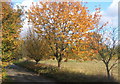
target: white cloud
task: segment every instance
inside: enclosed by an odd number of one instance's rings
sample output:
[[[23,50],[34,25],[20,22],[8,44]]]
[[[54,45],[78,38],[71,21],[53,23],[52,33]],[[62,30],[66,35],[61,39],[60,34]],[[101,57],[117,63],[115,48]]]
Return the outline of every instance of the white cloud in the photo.
[[[14,7],[16,9],[17,8],[16,5],[21,6],[25,6],[25,10],[27,10],[29,8],[31,8],[29,7],[33,4],[31,3],[35,1],[33,0],[25,0],[21,3],[18,2],[17,4],[17,1]]]
[[[109,5],[108,11],[107,11],[109,15],[114,17],[117,16],[118,16],[118,0],[114,0],[110,6]]]
[[[26,6],[26,9],[31,8],[29,7],[33,4],[31,3],[35,1],[33,0],[24,0],[21,5],[22,6]]]
[[[25,0],[21,3],[16,3],[14,7],[14,9],[17,9],[17,6],[16,5],[20,6],[24,6],[24,12],[27,11],[31,6],[33,1],[34,3],[34,0],[33,0]],[[25,13],[23,18],[26,18],[24,21],[24,25],[23,25],[21,33],[20,32],[21,37],[24,37],[27,33],[28,28],[29,28],[28,24],[28,20],[26,17],[27,15]]]
[[[108,42],[105,44],[110,44],[111,48],[113,44],[113,42],[112,38],[114,37],[115,38],[114,41],[115,39],[117,45],[118,40],[118,32],[117,34],[118,24],[118,4],[119,0],[113,0],[113,1],[109,7],[108,7],[106,11],[102,11],[101,13],[102,17],[100,23],[100,25],[105,24],[103,23],[109,22],[107,26],[106,25],[105,29],[107,32],[106,34],[105,32],[104,38],[108,38],[109,36],[109,40],[105,41]],[[111,32],[116,29],[116,33],[115,31],[112,35]]]
[[[112,4],[110,5],[106,11],[101,11],[102,17],[100,23],[100,24],[104,24],[105,22],[109,22],[107,26],[116,27],[118,26],[118,4],[119,0],[113,0]]]
[[[26,18],[24,22],[24,23],[21,33],[20,32],[21,37],[24,37],[27,33],[27,32],[29,29],[30,28],[33,26],[30,24],[28,24],[28,19]],[[28,11],[26,10],[30,9],[31,5],[32,7],[32,2],[35,6],[37,2],[34,2],[34,0],[25,0],[20,4],[18,5],[25,6],[24,11]],[[40,7],[42,6],[38,3],[40,6]],[[24,15],[27,16],[27,14]]]

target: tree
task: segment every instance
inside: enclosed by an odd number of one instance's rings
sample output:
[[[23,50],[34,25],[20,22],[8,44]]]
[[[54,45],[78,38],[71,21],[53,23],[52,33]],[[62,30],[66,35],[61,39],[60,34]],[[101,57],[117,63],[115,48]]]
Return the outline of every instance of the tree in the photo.
[[[24,52],[23,45],[24,47],[23,42],[24,42],[20,37],[19,42],[19,44],[16,51],[15,51],[13,56],[11,57],[13,57],[15,61],[23,58],[24,57],[23,50]]]
[[[100,30],[98,32],[94,32],[94,34],[90,36],[89,41],[88,39],[90,47],[93,51],[94,50],[95,53],[98,53],[100,58],[105,65],[108,78],[109,80],[111,77],[110,72],[113,68],[117,64],[118,60],[116,48],[117,44],[117,35],[116,35],[117,33],[116,28],[110,28],[110,30],[105,29],[101,29],[102,30],[100,33]],[[114,60],[114,61],[111,65],[110,62],[112,61]]]
[[[35,32],[41,35],[44,35],[52,51],[52,52],[56,58],[58,62],[58,67],[60,68],[62,58],[64,57],[65,52],[67,52],[67,46],[70,45],[74,46],[77,50],[77,47],[81,47],[76,44],[82,42],[82,39],[87,36],[87,32],[91,30],[95,29],[95,28],[98,24],[99,20],[101,16],[99,14],[100,11],[98,9],[94,15],[89,14],[87,7],[81,6],[83,5],[79,2],[46,2],[44,3],[40,2],[35,5],[33,3],[33,5],[28,12],[28,17],[29,21],[34,27]]]
[[[37,36],[37,34],[34,34],[36,33],[32,30],[29,30],[28,36],[27,34],[25,41],[24,39],[24,47],[26,51],[25,53],[26,53],[28,57],[35,60],[36,62],[37,65],[38,63],[38,62],[44,58],[48,55],[49,55],[49,47],[47,45],[46,41],[43,36]]]
[[[11,2],[1,2],[2,6],[2,16],[1,20],[2,24],[2,61],[5,62],[11,62],[9,61],[13,60],[13,56],[15,52],[16,51],[19,44],[19,32],[21,31],[20,29],[22,26],[21,22],[22,22],[21,18],[22,14],[22,10],[18,8],[17,10],[16,8],[16,10],[12,8],[12,6]]]
[[[1,7],[0,16],[0,30],[1,30],[0,32],[1,36],[0,34],[1,38],[0,36],[1,46],[0,44],[1,49],[0,54],[1,52],[1,56],[0,58],[2,62],[2,78],[4,79],[6,72],[6,68],[4,68],[8,65],[9,65],[10,62],[14,60],[14,55],[18,48],[19,42],[19,32],[21,31],[20,29],[22,26],[21,22],[22,22],[21,18],[22,14],[22,10],[18,8],[19,9],[13,9],[12,4],[11,2],[0,2],[0,9]]]
[[[116,45],[115,51],[117,51],[118,57],[119,59],[120,57],[120,44],[119,41],[117,47]]]

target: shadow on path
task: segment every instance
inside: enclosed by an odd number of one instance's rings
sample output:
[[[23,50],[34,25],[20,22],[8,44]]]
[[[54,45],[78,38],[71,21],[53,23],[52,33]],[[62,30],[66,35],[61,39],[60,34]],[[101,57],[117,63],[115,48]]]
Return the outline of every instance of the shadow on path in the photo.
[[[51,80],[41,76],[39,76],[35,73],[23,68],[13,64],[13,65],[8,66],[7,69],[8,78],[10,78],[11,82],[51,82],[53,84],[54,83],[55,84],[55,81]]]

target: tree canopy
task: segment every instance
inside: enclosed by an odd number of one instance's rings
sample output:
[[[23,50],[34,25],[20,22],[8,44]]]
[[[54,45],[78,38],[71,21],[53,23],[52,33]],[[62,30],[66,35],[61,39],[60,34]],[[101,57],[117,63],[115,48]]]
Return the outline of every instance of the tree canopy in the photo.
[[[64,55],[64,54],[67,50],[68,45],[70,45],[72,46],[72,50],[76,52],[76,50],[78,51],[77,54],[83,46],[84,40],[88,34],[87,33],[91,30],[93,30],[97,28],[101,15],[99,15],[100,11],[99,9],[96,11],[94,15],[91,15],[87,9],[88,8],[84,6],[79,2],[48,2],[42,3],[44,2],[40,2],[35,5],[33,4],[28,12],[28,18],[30,23],[34,26],[34,30],[40,35],[44,35],[51,49],[54,54],[54,55],[58,61],[58,67],[60,67],[60,63]]]
[[[18,39],[19,41],[19,32],[21,31],[20,28],[22,27],[21,22],[22,22],[21,18],[22,14],[22,10],[20,9],[16,9],[16,10],[12,8],[12,4],[9,2],[4,2],[0,3],[2,4],[2,16],[1,20],[2,24],[2,61],[7,61],[5,62],[10,61],[14,58],[12,57],[14,53],[14,52],[17,48],[19,46],[18,43],[19,45]]]

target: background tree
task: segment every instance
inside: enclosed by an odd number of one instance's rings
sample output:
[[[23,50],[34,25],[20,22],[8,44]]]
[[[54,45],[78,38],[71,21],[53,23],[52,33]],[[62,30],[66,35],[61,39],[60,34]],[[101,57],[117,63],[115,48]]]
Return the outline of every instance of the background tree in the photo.
[[[110,71],[114,68],[112,67],[116,67],[115,66],[118,62],[118,58],[116,48],[118,40],[117,39],[117,34],[116,36],[117,32],[117,28],[110,28],[110,30],[102,29],[101,30],[102,30],[101,33],[99,29],[99,32],[97,31],[98,32],[94,32],[94,34],[90,36],[89,41],[88,39],[89,43],[90,46],[92,50],[93,49],[94,53],[95,52],[96,54],[97,52],[100,58],[103,62],[105,65],[108,78],[110,79],[111,75],[110,76]],[[112,63],[111,62],[111,61],[116,61]]]
[[[81,47],[77,45],[78,43],[82,42],[83,38],[84,38],[87,36],[87,32],[91,30],[95,29],[98,24],[99,20],[101,16],[99,14],[100,11],[99,10],[93,15],[89,14],[89,13],[86,6],[85,8],[80,2],[46,2],[44,3],[40,2],[35,5],[33,3],[33,5],[30,9],[28,13],[28,18],[30,23],[34,26],[34,31],[35,29],[36,33],[44,35],[52,51],[58,62],[58,67],[60,67],[62,58],[64,57],[64,54],[67,50],[67,46],[70,45],[74,46],[77,50],[77,47]]]
[[[19,44],[18,39],[19,41],[19,36],[20,28],[22,27],[21,23],[22,21],[21,19],[22,13],[21,9],[16,9],[16,10],[12,8],[12,6],[10,2],[4,2],[0,3],[2,4],[2,61],[4,62],[8,62],[12,60],[14,58],[12,57],[17,48]]]
[[[5,67],[12,61],[13,61],[15,57],[14,56],[14,55],[17,50],[19,46],[17,45],[21,44],[19,42],[19,32],[21,31],[20,29],[22,26],[21,22],[22,22],[21,18],[22,14],[22,10],[20,8],[16,9],[13,9],[12,3],[10,2],[1,2],[0,4],[2,12],[1,10],[0,13],[1,14],[0,21],[0,29],[2,33],[1,34],[1,51],[3,52],[0,52],[2,55],[1,54],[2,58],[1,56],[2,66],[2,77],[3,81],[6,74],[6,70]]]
[[[24,54],[23,50],[24,51],[23,47],[24,45],[23,46],[24,39],[23,41],[21,37],[19,40],[19,44],[16,51],[13,56],[14,60],[17,61],[20,59],[22,59],[24,56],[23,52]]]
[[[118,40],[118,45],[116,46],[115,51],[117,51],[118,57],[119,60],[120,56],[120,44]]]
[[[37,35],[33,30],[29,30],[28,36],[27,34],[25,41],[24,39],[24,48],[26,52],[25,52],[28,57],[35,60],[36,62],[36,64],[41,60],[46,58],[47,56],[48,54],[49,56],[49,48],[46,41],[43,36],[37,36]]]

